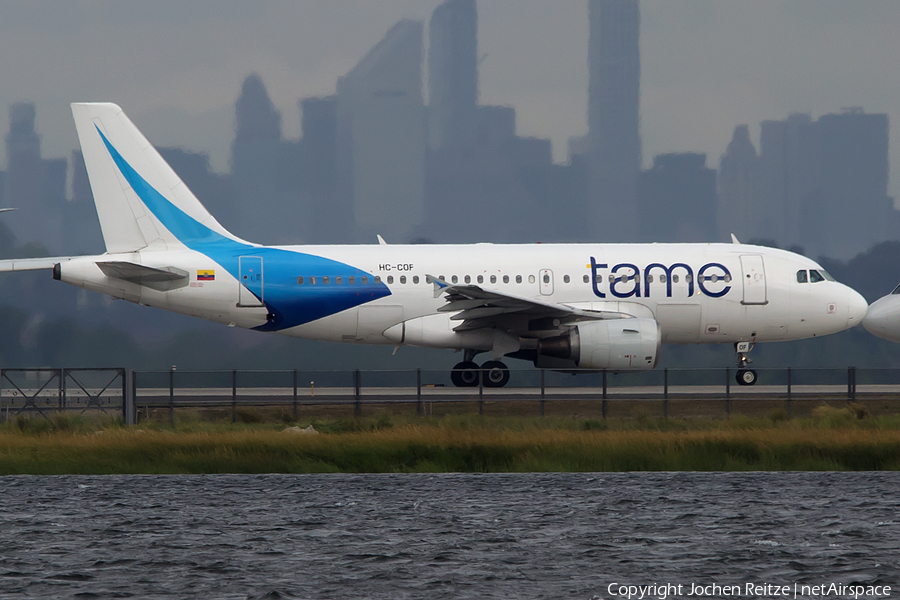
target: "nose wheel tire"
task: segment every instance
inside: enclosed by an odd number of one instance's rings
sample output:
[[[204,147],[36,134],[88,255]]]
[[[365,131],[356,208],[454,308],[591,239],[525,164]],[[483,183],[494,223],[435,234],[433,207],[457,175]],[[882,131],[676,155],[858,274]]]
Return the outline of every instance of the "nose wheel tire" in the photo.
[[[452,384],[457,387],[477,387],[479,384],[480,373],[479,372],[479,367],[475,362],[469,361],[464,361],[455,365],[450,375]]]
[[[754,385],[757,380],[757,374],[755,370],[749,369],[741,369],[737,371],[736,380],[739,385],[746,386]]]
[[[503,363],[499,361],[489,361],[482,364],[482,368],[484,380],[484,386],[487,387],[497,388],[505,386],[508,382],[510,378],[510,374],[507,366]]]

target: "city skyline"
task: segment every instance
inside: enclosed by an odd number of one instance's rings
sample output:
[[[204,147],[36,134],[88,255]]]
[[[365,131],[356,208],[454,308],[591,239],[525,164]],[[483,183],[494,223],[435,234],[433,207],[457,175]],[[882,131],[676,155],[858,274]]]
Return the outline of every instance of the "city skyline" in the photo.
[[[0,73],[5,74],[0,104],[35,101],[44,157],[66,157],[76,145],[67,102],[87,99],[119,101],[158,146],[180,146],[209,154],[214,170],[227,171],[234,126],[233,106],[244,78],[251,72],[259,73],[283,119],[284,137],[299,138],[299,98],[335,93],[336,79],[348,72],[399,18],[412,18],[426,22],[439,1],[382,0],[374,3],[344,2],[266,2],[256,5],[199,2],[190,4],[81,2],[0,3]],[[848,6],[838,2],[756,3],[693,1],[676,5],[652,0],[641,1],[641,131],[644,169],[658,153],[705,152],[713,165],[725,151],[735,125],[746,124],[757,148],[761,120],[785,118],[793,112],[809,112],[814,119],[847,106],[863,106],[868,113],[900,114],[900,83],[891,76],[891,58],[900,47],[890,26],[900,21],[900,7],[887,2]],[[479,101],[483,104],[511,105],[517,110],[517,135],[552,139],[554,162],[565,162],[567,138],[587,133],[587,1],[545,6],[538,1],[498,1],[478,4]],[[900,146],[890,139],[892,171],[899,172]],[[898,197],[898,177],[891,177],[889,194]]]

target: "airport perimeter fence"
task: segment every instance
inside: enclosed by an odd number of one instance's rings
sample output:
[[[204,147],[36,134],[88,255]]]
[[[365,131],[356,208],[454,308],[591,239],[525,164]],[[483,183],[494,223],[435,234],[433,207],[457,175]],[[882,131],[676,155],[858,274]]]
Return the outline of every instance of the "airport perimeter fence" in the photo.
[[[806,414],[822,403],[865,402],[882,414],[900,414],[900,369],[848,369],[813,368],[785,368],[757,369],[758,381],[754,386],[741,386],[735,382],[736,369],[663,369],[641,372],[603,372],[563,373],[547,370],[512,371],[510,383],[504,387],[453,387],[447,371],[416,370],[290,371],[135,371],[123,369],[0,369],[0,418],[8,420],[21,414],[48,417],[56,411],[103,412],[130,425],[147,418],[175,421],[176,410],[193,409],[233,421],[246,420],[247,410],[278,409],[283,420],[296,421],[312,411],[330,410],[332,415],[362,415],[368,410],[405,408],[422,416],[447,414],[451,412],[515,415],[578,414],[602,418],[730,416],[733,412],[790,416]]]

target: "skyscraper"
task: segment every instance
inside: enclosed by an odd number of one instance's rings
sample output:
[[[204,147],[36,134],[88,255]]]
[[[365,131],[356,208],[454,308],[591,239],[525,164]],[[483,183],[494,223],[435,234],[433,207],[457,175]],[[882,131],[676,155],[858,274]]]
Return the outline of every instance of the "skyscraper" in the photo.
[[[432,15],[429,26],[430,47],[428,56],[429,80],[428,137],[430,150],[439,150],[444,148],[469,149],[475,145],[478,95],[477,48],[477,13],[475,0],[448,0],[436,8]]]
[[[337,151],[340,194],[353,208],[357,241],[371,241],[378,232],[392,241],[408,241],[414,234],[414,227],[422,223],[424,202],[425,113],[422,94],[423,22],[403,19],[393,26],[379,43],[348,73],[337,81]]]
[[[297,240],[283,239],[282,229],[288,220],[283,212],[285,208],[278,186],[279,157],[281,150],[281,116],[274,106],[260,77],[253,73],[246,78],[235,107],[236,136],[232,146],[231,169],[235,200],[234,210],[223,213],[222,224],[238,235],[252,241],[262,243],[274,243]],[[270,219],[272,214],[279,214],[279,219]]]
[[[642,160],[639,127],[640,75],[639,40],[640,18],[638,0],[589,0],[589,89],[588,116],[590,151],[588,158],[589,176],[588,216],[591,230],[596,232],[598,242],[631,241],[636,233],[636,186]]]
[[[739,125],[734,130],[733,137],[720,161],[717,183],[718,211],[718,241],[727,241],[729,234],[734,234],[743,242],[755,237],[759,238],[765,236],[760,226],[762,213],[759,204],[759,158],[750,138],[748,125]]]

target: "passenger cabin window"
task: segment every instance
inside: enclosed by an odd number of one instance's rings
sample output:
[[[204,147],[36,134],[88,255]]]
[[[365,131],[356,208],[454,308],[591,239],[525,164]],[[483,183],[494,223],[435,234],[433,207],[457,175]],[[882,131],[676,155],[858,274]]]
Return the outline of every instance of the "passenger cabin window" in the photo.
[[[467,274],[464,278],[464,282],[467,284],[471,283],[471,277],[468,275]]]
[[[542,278],[543,279],[543,283],[548,284],[550,283],[550,275],[545,273]]]
[[[361,281],[363,285],[368,284],[368,280],[367,276],[362,276]]]
[[[679,281],[679,275],[675,274],[673,276],[672,274],[672,279],[673,283],[678,283]]]
[[[589,283],[590,279],[588,275],[584,275],[583,277],[583,281],[585,284]]]
[[[329,283],[329,276],[324,276],[323,275],[322,280],[323,285],[328,285]]]
[[[808,282],[807,271],[805,270],[799,270],[796,275],[798,284],[799,283],[806,283]]]
[[[301,277],[298,277],[297,280],[298,285],[303,285],[304,281],[304,279],[301,275]]]
[[[508,284],[509,282],[509,277],[508,275],[504,275],[503,278],[503,282],[504,284]]]
[[[568,275],[564,275],[563,279],[564,283],[569,283],[570,281],[570,276]]]
[[[529,275],[528,280],[531,284],[535,283],[535,276],[533,275]]]
[[[376,284],[380,284],[381,282],[381,277],[379,276],[374,276],[374,283]]]
[[[810,282],[813,283],[824,281],[825,279],[817,270],[811,269],[809,272]]]
[[[419,282],[419,276],[413,276],[413,278],[412,280],[414,284],[418,284]]]
[[[521,284],[522,282],[522,277],[521,275],[517,275],[516,278],[516,282],[517,284]]]
[[[482,275],[478,275],[477,278],[477,283],[482,284],[484,280],[484,279]]]
[[[309,277],[310,285],[315,285],[316,283],[316,277],[314,276]]]
[[[389,284],[393,284],[394,280],[393,276],[391,275],[390,274],[387,278],[387,283]]]
[[[335,281],[335,282],[337,285],[341,285],[342,283],[342,276],[336,276]]]
[[[491,275],[490,278],[490,283],[495,284],[497,280],[497,279],[496,275]]]
[[[400,276],[400,283],[402,284],[406,284],[406,276]]]
[[[451,276],[451,282],[454,284],[458,283],[458,278],[456,275],[452,275],[454,276]]]
[[[348,284],[355,284],[355,276],[349,276],[348,279]]]

